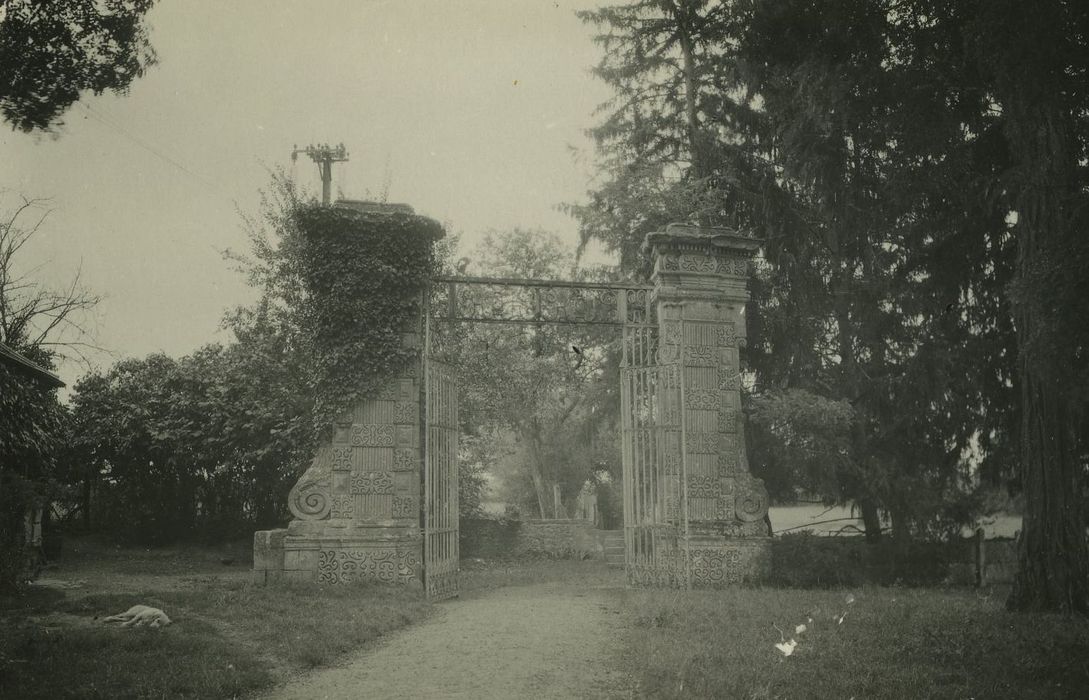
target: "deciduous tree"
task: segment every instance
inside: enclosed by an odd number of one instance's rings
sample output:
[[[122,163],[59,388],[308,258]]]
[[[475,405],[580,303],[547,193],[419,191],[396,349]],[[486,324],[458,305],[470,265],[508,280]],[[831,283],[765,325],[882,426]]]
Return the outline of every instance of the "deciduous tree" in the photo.
[[[23,131],[49,130],[58,126],[64,113],[88,90],[100,94],[107,90],[122,93],[157,60],[148,38],[145,15],[155,0],[5,0],[0,6],[0,115],[15,129]]]
[[[0,585],[10,584],[23,575],[25,516],[44,505],[56,491],[56,478],[67,425],[67,413],[57,400],[56,387],[40,382],[7,368],[6,364],[0,371],[0,543]],[[46,369],[53,370],[55,358],[63,350],[79,356],[86,337],[82,326],[83,314],[91,310],[97,301],[96,296],[81,288],[78,273],[68,285],[58,290],[42,282],[27,255],[27,244],[40,232],[48,214],[43,201],[21,197],[0,217],[0,343]]]
[[[615,397],[604,385],[615,385],[615,361],[606,349],[610,335],[578,326],[459,324],[452,328],[437,328],[436,349],[458,368],[460,380],[459,401],[462,430],[479,443],[509,431],[517,438],[514,451],[496,462],[496,468],[512,470],[512,494],[531,494],[529,502],[541,517],[553,517],[552,485],[560,485],[565,505],[570,506],[585,482],[596,470],[608,467],[593,455],[597,426],[616,419]],[[486,272],[489,276],[546,279],[576,277],[573,252],[565,250],[554,235],[538,231],[518,230],[489,234],[471,257],[466,272]],[[471,300],[472,304],[502,308],[503,299],[492,289]]]

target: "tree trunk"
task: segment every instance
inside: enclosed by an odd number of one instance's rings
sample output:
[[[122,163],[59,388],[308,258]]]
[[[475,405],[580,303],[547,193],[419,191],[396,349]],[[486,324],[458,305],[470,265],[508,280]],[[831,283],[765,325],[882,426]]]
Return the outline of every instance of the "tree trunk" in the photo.
[[[1019,546],[1019,569],[1007,605],[1010,609],[1089,613],[1089,553],[1078,450],[1079,396],[1070,387],[1070,374],[1082,367],[1064,327],[1072,321],[1054,310],[1064,308],[1064,294],[1077,293],[1060,283],[1070,275],[1066,247],[1085,243],[1074,239],[1071,205],[1078,197],[1077,158],[1073,108],[1068,99],[1071,78],[1067,71],[1069,43],[1063,39],[1067,17],[1060,2],[1021,3],[1012,1],[988,6],[1002,43],[995,73],[996,95],[1003,109],[1005,132],[1015,164],[1015,175],[1005,181],[1016,183],[1018,262],[1013,298],[1021,401],[1021,471],[1026,507]]]
[[[911,538],[910,527],[910,518],[907,511],[902,503],[898,503],[889,508],[889,514],[891,525],[891,536],[893,560],[893,569],[895,577],[901,579],[910,577],[912,573],[911,566],[908,556],[910,549]]]
[[[1021,412],[1021,482],[1026,503],[1019,547],[1019,570],[1006,605],[1011,609],[1089,613],[1089,543],[1086,536],[1081,471],[1077,453],[1076,396],[1070,396],[1062,368],[1063,340],[1045,318],[1045,307],[1052,302],[1038,272],[1056,265],[1057,242],[1063,238],[1064,213],[1060,197],[1062,182],[1048,177],[1033,194],[1033,201],[1021,207],[1018,230],[1018,294],[1014,304],[1017,333]],[[1022,153],[1022,157],[1053,156],[1052,164],[1063,159],[1060,153]],[[1058,133],[1045,127],[1039,131],[1054,137]],[[1040,168],[1051,172],[1050,165]]]
[[[546,509],[549,498],[547,494],[543,477],[543,470],[540,457],[540,451],[537,438],[535,435],[529,437],[528,442],[530,446],[530,464],[531,476],[537,498],[540,519],[544,519],[548,518]]]
[[[1022,360],[1021,377],[1023,409],[1022,428],[1022,480],[1026,505],[1019,547],[1019,570],[1007,604],[1012,610],[1048,610],[1089,613],[1089,566],[1078,462],[1073,451],[1074,441],[1061,389],[1056,380],[1032,365],[1030,357]],[[1018,335],[1031,329],[1031,321],[1020,317]]]
[[[882,534],[882,528],[877,503],[871,498],[862,498],[858,502],[865,531],[865,537],[867,542],[874,543],[880,541]]]
[[[280,524],[280,518],[282,510],[278,496],[279,494],[277,474],[277,467],[275,463],[258,462],[254,470],[254,479],[250,487],[254,506],[254,515],[255,525],[260,529],[274,528]]]
[[[846,392],[846,397],[857,410],[863,411],[865,407],[860,404],[861,386],[855,352],[855,330],[850,318],[850,300],[848,296],[847,282],[840,280],[833,287],[833,293],[837,295],[836,303],[836,315],[839,349],[844,376],[843,381]],[[863,478],[857,478],[853,486],[863,521],[866,540],[872,544],[881,540],[882,530],[877,500]],[[854,460],[861,466],[867,463],[867,437],[865,427],[860,418],[856,418],[851,430],[851,447]]]
[[[94,488],[94,482],[97,475],[97,468],[89,465],[84,469],[84,475],[81,498],[82,505],[81,517],[85,531],[90,531],[93,523],[91,510],[92,506],[92,496]]]
[[[706,177],[707,173],[702,152],[697,109],[697,101],[694,59],[694,49],[689,25],[688,18],[682,15],[682,10],[675,8],[675,15],[678,25],[679,40],[682,52],[683,68],[685,88],[685,103],[686,125],[693,171],[698,179]]]

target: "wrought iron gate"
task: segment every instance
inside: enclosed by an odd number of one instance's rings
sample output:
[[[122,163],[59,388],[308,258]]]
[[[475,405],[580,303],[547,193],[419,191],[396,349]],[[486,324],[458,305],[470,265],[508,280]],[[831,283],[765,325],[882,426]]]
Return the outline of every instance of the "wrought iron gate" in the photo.
[[[621,378],[622,455],[624,498],[625,565],[630,585],[661,587],[690,587],[690,572],[688,549],[688,509],[684,458],[683,393],[679,357],[668,357],[660,350],[657,325],[648,318],[642,323],[629,323],[624,326]],[[662,345],[679,354],[679,349]]]
[[[425,394],[423,486],[424,500],[423,516],[424,584],[427,597],[434,600],[455,596],[458,592],[459,546],[457,386],[455,375],[449,366],[425,354],[424,369],[424,390]]]

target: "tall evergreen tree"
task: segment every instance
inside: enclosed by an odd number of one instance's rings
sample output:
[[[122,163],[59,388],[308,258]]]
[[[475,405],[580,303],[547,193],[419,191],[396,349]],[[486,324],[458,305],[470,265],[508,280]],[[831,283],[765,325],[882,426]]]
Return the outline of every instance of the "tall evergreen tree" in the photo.
[[[648,3],[586,15],[605,27],[601,41],[607,52],[597,73],[615,88],[619,99],[604,107],[608,116],[596,133],[610,179],[578,210],[584,233],[620,250],[627,264],[645,232],[670,220],[726,221],[750,228],[766,241],[761,274],[755,280],[748,359],[757,374],[755,444],[761,458],[832,499],[860,503],[869,535],[878,536],[881,510],[893,515],[898,533],[922,530],[972,486],[965,454],[973,447],[997,482],[1008,469],[1012,335],[1002,289],[1010,274],[1010,234],[986,197],[989,174],[1002,167],[1004,152],[993,119],[979,109],[980,91],[949,97],[948,84],[963,79],[980,84],[959,47],[964,41],[955,24],[928,19],[919,8],[872,0],[822,4],[750,0],[707,7],[700,3]],[[849,439],[836,459],[807,459],[800,475],[775,445],[787,434],[777,429],[804,415],[850,418]],[[699,27],[688,55],[681,44],[686,27]],[[686,95],[695,96],[697,130],[688,117]],[[814,399],[831,410],[808,411]],[[677,14],[680,5],[699,20]],[[691,75],[694,89],[682,89]]]
[[[1086,264],[1089,260],[1089,242],[1085,233],[1089,218],[1089,181],[1086,164],[1089,153],[1089,8],[1084,3],[1048,0],[1035,3],[997,0],[975,4],[970,34],[977,61],[987,78],[996,110],[1000,111],[1012,166],[1001,179],[1016,217],[1017,275],[1011,290],[1017,334],[1019,384],[1021,403],[1021,481],[1026,500],[1018,575],[1008,603],[1013,608],[1089,612],[1089,541],[1086,536],[1086,396],[1089,389],[1086,353],[1089,344]]]

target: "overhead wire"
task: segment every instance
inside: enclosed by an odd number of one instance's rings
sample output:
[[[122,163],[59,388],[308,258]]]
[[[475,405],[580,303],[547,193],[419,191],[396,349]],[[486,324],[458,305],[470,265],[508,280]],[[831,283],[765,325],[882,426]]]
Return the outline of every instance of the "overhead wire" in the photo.
[[[107,127],[113,130],[132,143],[162,160],[195,180],[218,196],[223,196],[222,188],[151,145],[130,133],[112,118],[94,109],[85,103],[80,102],[79,104],[90,117]]]

